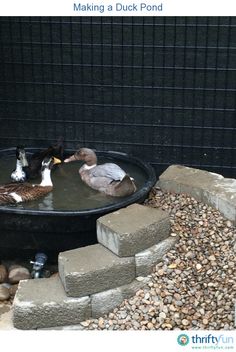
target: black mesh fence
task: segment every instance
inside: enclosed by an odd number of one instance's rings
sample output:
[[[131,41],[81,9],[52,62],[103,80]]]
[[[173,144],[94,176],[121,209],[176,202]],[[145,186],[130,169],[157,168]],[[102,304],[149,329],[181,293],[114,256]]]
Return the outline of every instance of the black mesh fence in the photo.
[[[74,148],[78,145],[104,150],[122,151],[152,163],[159,175],[168,165],[178,163],[221,173],[236,178],[236,17],[91,17],[0,17],[0,147],[5,148],[22,144],[33,147],[44,147],[57,140],[58,136],[64,136],[67,147]]]

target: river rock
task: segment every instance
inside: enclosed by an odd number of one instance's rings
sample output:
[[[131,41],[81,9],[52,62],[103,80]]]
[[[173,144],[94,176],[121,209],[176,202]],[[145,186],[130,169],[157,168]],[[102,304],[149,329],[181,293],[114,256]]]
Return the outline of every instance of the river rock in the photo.
[[[202,268],[202,265],[199,263],[196,264],[196,269],[199,270]]]
[[[183,319],[182,322],[183,325],[185,326],[189,325],[189,321],[187,319]]]
[[[10,295],[13,297],[14,297],[18,288],[18,284],[14,284],[10,286],[9,291]]]
[[[10,283],[13,284],[17,283],[21,280],[29,279],[30,277],[30,273],[28,269],[24,267],[20,266],[18,267],[16,267],[10,270],[9,273],[8,278]]]
[[[5,266],[6,265],[2,265],[1,263],[0,268],[0,283],[2,283],[6,281],[7,281],[7,275],[8,277],[7,273],[7,270]]]
[[[9,266],[8,270],[9,272],[14,269],[22,267],[21,265],[17,264],[13,264]]]
[[[0,287],[0,301],[4,301],[9,299],[10,295],[9,289],[1,284]]]
[[[60,273],[56,272],[54,273],[50,276],[51,278],[54,277],[58,277],[60,275],[58,274]]]

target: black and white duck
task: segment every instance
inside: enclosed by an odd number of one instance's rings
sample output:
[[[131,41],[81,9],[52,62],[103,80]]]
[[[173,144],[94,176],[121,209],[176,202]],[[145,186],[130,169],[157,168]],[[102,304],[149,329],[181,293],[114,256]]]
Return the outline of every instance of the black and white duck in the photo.
[[[51,178],[51,170],[53,167],[53,165],[61,163],[61,160],[54,157],[47,157],[42,161],[41,170],[41,184],[19,183],[11,183],[0,185],[0,205],[13,204],[30,201],[31,200],[35,200],[47,194],[53,190],[53,184]]]
[[[63,137],[60,137],[55,145],[51,145],[46,149],[42,150],[31,155],[29,159],[29,164],[24,170],[26,174],[26,178],[29,179],[33,179],[37,178],[40,174],[41,166],[43,160],[47,157],[55,157],[61,160],[63,160],[64,148],[64,141]]]
[[[85,162],[79,170],[80,175],[82,180],[89,186],[94,189],[112,196],[119,197],[129,196],[135,192],[137,188],[135,184],[133,179],[122,169],[118,165],[114,163],[105,163],[97,166],[97,157],[95,153],[92,149],[86,148],[81,148],[68,158],[63,161],[67,163],[77,160],[81,160]]]
[[[26,157],[26,153],[23,146],[17,146],[16,149],[16,166],[15,170],[11,173],[11,177],[12,181],[17,182],[24,182],[26,179],[26,174],[24,170],[23,169],[24,167],[28,167],[28,162]]]

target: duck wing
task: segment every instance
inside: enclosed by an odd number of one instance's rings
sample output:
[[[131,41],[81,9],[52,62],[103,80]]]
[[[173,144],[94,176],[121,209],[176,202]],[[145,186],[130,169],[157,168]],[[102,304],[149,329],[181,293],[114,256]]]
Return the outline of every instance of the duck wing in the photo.
[[[13,192],[17,193],[22,191],[22,189],[26,189],[29,190],[33,188],[32,184],[26,183],[9,183],[0,186],[0,195],[3,194],[5,194]]]
[[[124,170],[123,170],[117,165],[113,163],[104,163],[106,164],[99,165],[90,170],[91,175],[95,177],[106,177],[112,180],[110,181],[112,182],[113,180],[117,181],[122,180],[125,176],[126,174]]]
[[[16,184],[14,183],[11,183],[0,186],[0,205],[11,204],[15,204],[21,202],[26,202],[28,201],[37,199],[47,194],[52,190],[52,186],[47,186],[43,187],[39,185],[34,185],[27,183]]]
[[[9,204],[15,204],[19,202],[27,200],[28,194],[31,195],[32,190],[34,190],[34,188],[31,184],[25,183],[19,183],[21,184],[15,183],[9,183],[0,186],[0,205]]]

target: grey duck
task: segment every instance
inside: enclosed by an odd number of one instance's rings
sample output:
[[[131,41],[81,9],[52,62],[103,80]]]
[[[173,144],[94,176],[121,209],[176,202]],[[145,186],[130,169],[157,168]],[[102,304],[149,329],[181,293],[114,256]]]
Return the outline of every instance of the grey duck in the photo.
[[[122,169],[116,164],[112,163],[105,163],[97,166],[97,157],[95,153],[92,149],[86,148],[82,148],[75,152],[76,153],[63,161],[66,163],[77,160],[81,160],[86,161],[79,170],[80,175],[82,180],[89,186],[94,189],[112,196],[119,197],[129,196],[135,192],[137,188],[135,184],[133,179]]]

